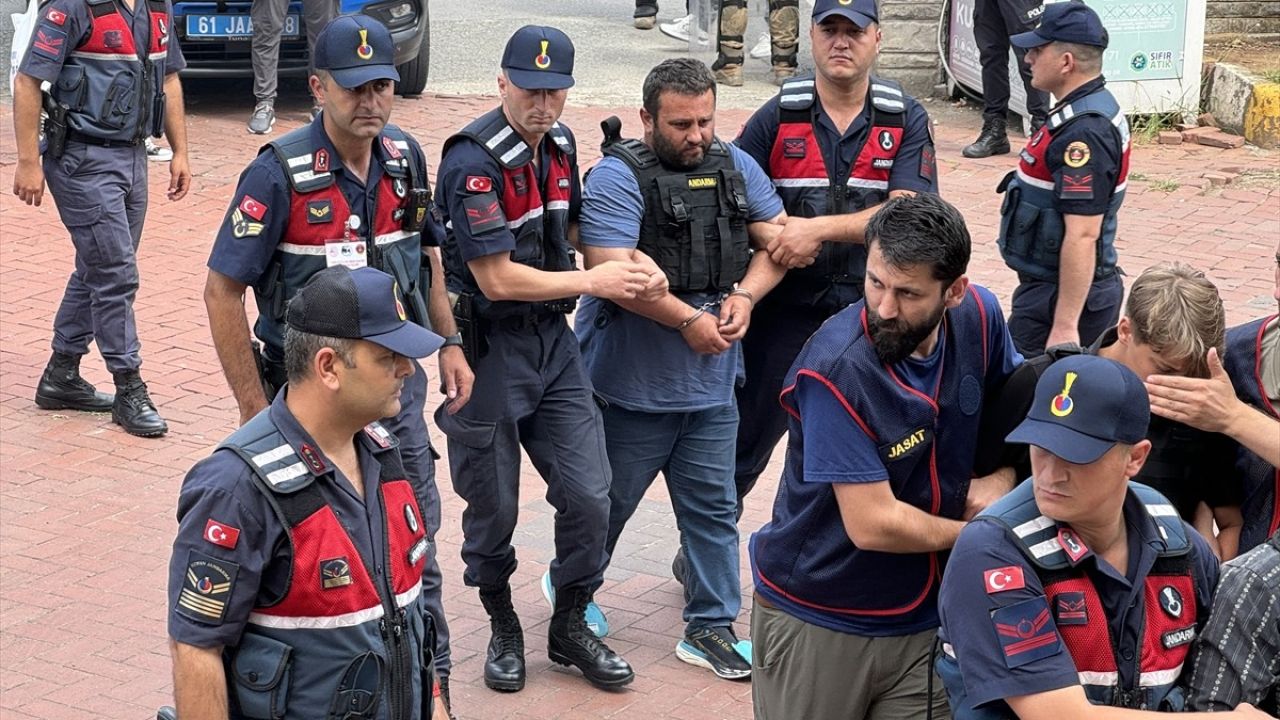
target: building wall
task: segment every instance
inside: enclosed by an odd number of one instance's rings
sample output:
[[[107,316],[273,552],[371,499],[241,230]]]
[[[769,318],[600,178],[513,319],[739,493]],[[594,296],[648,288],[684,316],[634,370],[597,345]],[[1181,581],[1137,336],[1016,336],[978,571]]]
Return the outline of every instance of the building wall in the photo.
[[[1233,33],[1262,34],[1280,34],[1280,0],[1208,0],[1206,18],[1206,34]]]
[[[879,0],[879,12],[883,34],[881,51],[876,68],[876,73],[900,82],[910,94],[918,96],[928,95],[941,80],[940,62],[937,49],[938,20],[943,4],[942,0]]]

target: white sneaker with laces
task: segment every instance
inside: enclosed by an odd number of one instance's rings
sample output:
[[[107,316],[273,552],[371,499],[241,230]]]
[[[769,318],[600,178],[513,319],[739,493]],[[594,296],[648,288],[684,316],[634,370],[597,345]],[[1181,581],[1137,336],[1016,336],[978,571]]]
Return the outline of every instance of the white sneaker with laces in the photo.
[[[763,59],[770,58],[772,51],[771,38],[769,32],[763,32],[760,36],[757,42],[752,48],[749,53],[750,57],[757,59]]]
[[[668,36],[687,43],[691,39],[689,34],[694,18],[693,14],[689,14],[670,23],[663,23],[659,25],[660,31]],[[704,43],[708,41],[708,33],[703,29],[699,29],[698,37],[700,42]]]
[[[146,137],[144,143],[147,157],[149,161],[163,162],[172,160],[173,156],[173,152],[170,148],[157,145],[151,137]]]

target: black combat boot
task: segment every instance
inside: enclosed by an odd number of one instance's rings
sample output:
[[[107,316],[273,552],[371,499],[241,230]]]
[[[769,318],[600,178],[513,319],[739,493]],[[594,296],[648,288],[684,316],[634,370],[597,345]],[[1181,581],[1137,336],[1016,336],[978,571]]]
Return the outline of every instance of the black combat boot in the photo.
[[[146,386],[136,369],[113,374],[117,392],[111,409],[113,422],[122,426],[127,433],[142,437],[158,437],[164,435],[168,429],[166,422],[162,419],[150,397]]]
[[[995,155],[1010,153],[1010,146],[1007,136],[1007,127],[1006,120],[1002,117],[989,117],[985,119],[979,136],[975,142],[963,148],[962,155],[967,158],[983,158]]]
[[[449,689],[449,677],[442,677],[438,679],[439,693],[444,705],[447,717],[447,720],[456,720],[455,716],[452,711],[452,708]]]
[[[55,351],[49,361],[42,375],[36,391],[35,402],[38,407],[51,410],[68,409],[95,412],[105,412],[111,410],[114,396],[98,392],[94,386],[82,378],[79,373],[80,356],[64,354]]]
[[[585,620],[585,609],[591,599],[589,591],[577,588],[558,588],[554,611],[548,630],[548,651],[550,659],[559,664],[576,666],[592,684],[605,689],[620,687],[629,683],[634,679],[634,672],[627,662],[614,652],[589,629]]]
[[[484,681],[488,688],[504,692],[515,692],[523,689],[526,677],[522,628],[511,601],[509,584],[496,587],[480,589],[480,599],[490,618],[492,635],[488,647],[484,670]]]

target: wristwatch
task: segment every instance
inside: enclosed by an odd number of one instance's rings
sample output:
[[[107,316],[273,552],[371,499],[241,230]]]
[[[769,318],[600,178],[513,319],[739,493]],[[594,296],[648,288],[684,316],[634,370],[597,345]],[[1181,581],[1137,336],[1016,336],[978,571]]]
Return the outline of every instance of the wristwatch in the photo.
[[[460,333],[456,333],[445,337],[441,349],[451,347],[461,347],[464,345],[462,337]]]

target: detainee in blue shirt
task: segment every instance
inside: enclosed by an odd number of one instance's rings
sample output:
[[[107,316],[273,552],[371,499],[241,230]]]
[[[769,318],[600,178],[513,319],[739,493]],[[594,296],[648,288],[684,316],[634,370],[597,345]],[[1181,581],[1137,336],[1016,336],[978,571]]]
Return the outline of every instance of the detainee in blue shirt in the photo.
[[[677,646],[678,658],[730,680],[750,677],[749,646],[738,641],[731,627],[741,606],[735,488],[733,473],[738,414],[733,388],[744,379],[739,341],[747,329],[754,303],[776,285],[786,271],[763,252],[751,252],[779,233],[786,214],[769,180],[751,156],[715,137],[716,80],[704,63],[687,58],[664,61],[651,71],[644,84],[644,140],[620,140],[615,125],[606,140],[603,160],[587,175],[579,234],[587,266],[646,254],[660,266],[669,281],[669,291],[660,298],[611,301],[585,296],[575,322],[583,359],[599,397],[603,398],[606,445],[613,475],[607,552],[612,556],[623,527],[660,471],[666,477],[687,563],[674,569],[686,588],[685,637]]]

